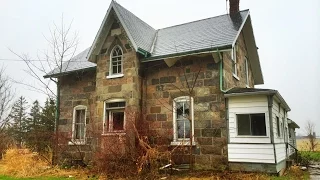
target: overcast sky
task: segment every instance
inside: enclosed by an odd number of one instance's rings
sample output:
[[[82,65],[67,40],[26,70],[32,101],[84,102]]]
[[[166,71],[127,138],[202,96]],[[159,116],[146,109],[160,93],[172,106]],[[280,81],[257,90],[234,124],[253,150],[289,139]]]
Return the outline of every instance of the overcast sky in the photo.
[[[259,53],[265,84],[257,87],[277,89],[288,103],[292,110],[288,115],[303,128],[306,121],[310,120],[316,123],[316,132],[320,135],[320,55],[320,1],[316,0],[270,0],[266,1],[248,0],[240,0],[240,10],[250,9],[255,37]],[[28,77],[24,71],[26,67],[22,61],[11,61],[18,58],[10,52],[8,48],[20,53],[26,53],[35,58],[38,52],[48,48],[47,43],[43,36],[49,36],[49,27],[55,22],[59,23],[63,13],[65,23],[73,22],[73,30],[79,32],[79,42],[78,53],[91,45],[98,30],[111,1],[107,0],[56,0],[52,1],[30,0],[0,0],[0,64],[6,68],[6,74],[16,80],[33,83],[32,78]],[[118,0],[116,1],[156,29],[197,20],[227,13],[225,0]],[[20,85],[15,85],[17,95],[24,95],[29,102],[39,99],[43,103],[45,96],[31,91]],[[298,134],[304,132],[300,130]]]

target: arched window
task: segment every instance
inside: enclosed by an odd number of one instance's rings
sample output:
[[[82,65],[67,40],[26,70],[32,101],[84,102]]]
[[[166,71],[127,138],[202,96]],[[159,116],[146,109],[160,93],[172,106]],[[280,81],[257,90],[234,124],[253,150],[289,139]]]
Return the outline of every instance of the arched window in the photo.
[[[109,76],[123,74],[123,52],[120,46],[116,45],[111,52],[110,57],[110,67],[109,72],[110,70]]]
[[[194,138],[194,121],[193,102],[193,98],[188,96],[183,96],[181,97],[175,98],[173,101],[173,119],[174,133],[174,137],[173,141],[175,141],[170,144],[176,144],[183,143],[187,145],[190,141],[191,136],[193,140]]]
[[[87,107],[83,105],[79,105],[74,107],[73,116],[72,136],[72,140],[71,144],[85,144],[86,128],[86,115]]]

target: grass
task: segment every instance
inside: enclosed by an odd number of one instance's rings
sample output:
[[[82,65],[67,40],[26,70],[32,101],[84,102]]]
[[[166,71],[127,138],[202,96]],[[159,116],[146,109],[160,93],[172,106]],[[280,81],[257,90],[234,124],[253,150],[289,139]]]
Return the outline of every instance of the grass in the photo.
[[[309,151],[309,146],[310,148],[309,144],[309,140],[307,139],[297,139],[297,149],[300,151]],[[320,151],[320,143],[320,139],[318,139],[315,141],[319,144],[317,147],[316,145],[315,151]]]
[[[59,177],[29,177],[23,178],[19,177],[21,178],[10,176],[4,175],[0,175],[0,179],[3,180],[53,180],[68,179],[73,179],[75,178]]]
[[[309,173],[307,171],[303,171],[298,167],[300,166],[293,166],[291,167],[287,170],[283,176],[278,176],[280,177],[275,176],[270,178],[270,180],[309,180]]]

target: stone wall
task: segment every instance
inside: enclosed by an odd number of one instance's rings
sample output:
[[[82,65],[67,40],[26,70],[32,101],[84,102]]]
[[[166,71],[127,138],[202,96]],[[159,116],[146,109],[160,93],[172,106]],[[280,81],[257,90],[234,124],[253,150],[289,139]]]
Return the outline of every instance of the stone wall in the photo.
[[[178,97],[191,95],[194,99],[194,133],[196,144],[194,147],[194,157],[195,163],[203,168],[219,168],[226,164],[226,136],[225,109],[224,98],[219,88],[219,63],[215,63],[211,55],[202,57],[198,56],[187,57],[180,60],[173,66],[169,67],[162,61],[153,62],[144,64],[145,74],[143,88],[143,99],[144,129],[148,129],[148,135],[151,142],[164,150],[174,148],[170,144],[173,140],[173,100]],[[188,163],[189,157],[181,158],[181,153],[179,160],[182,163]],[[191,87],[194,83],[194,88]]]
[[[232,68],[232,64],[231,53],[227,52],[223,53],[223,59],[224,65],[223,63],[224,75],[224,90],[235,87],[240,87],[245,88],[246,86],[246,82],[245,61],[245,56],[247,56],[247,51],[243,35],[243,33],[241,33],[236,43],[237,50],[236,54],[237,64],[237,75],[239,79],[237,79],[233,77]],[[249,87],[253,88],[254,86],[254,82],[250,64],[250,59],[248,59],[249,85]]]

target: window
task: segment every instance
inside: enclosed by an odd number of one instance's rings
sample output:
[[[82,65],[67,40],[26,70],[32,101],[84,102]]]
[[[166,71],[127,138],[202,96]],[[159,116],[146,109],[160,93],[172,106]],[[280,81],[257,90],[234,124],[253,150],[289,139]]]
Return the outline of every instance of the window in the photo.
[[[123,75],[123,53],[121,48],[119,47],[121,46],[115,46],[111,52],[110,55],[110,60],[109,77],[115,76],[120,77],[124,76]]]
[[[104,132],[123,132],[125,129],[125,112],[124,114],[125,106],[125,101],[121,99],[119,100],[120,99],[116,100],[111,100],[106,102],[105,105],[105,109],[104,128]]]
[[[279,117],[276,117],[277,129],[277,136],[280,137],[280,126]]]
[[[81,144],[85,143],[85,139],[86,121],[86,106],[81,105],[74,107],[73,119],[72,136],[72,140],[73,140],[72,144]]]
[[[238,136],[239,135],[260,136],[266,136],[266,130],[265,115],[264,113],[260,113],[258,114],[237,114]]]
[[[246,80],[246,86],[249,87],[249,75],[248,62],[247,58],[245,56],[245,66]]]
[[[237,63],[236,52],[237,46],[235,43],[235,45],[232,49],[231,55],[232,63],[232,71],[233,75],[237,77]]]
[[[182,96],[184,97],[179,97],[173,100],[173,115],[174,135],[174,141],[189,141],[190,139],[190,134],[193,139],[194,129],[190,127],[194,127],[193,105],[193,98],[188,96]]]

